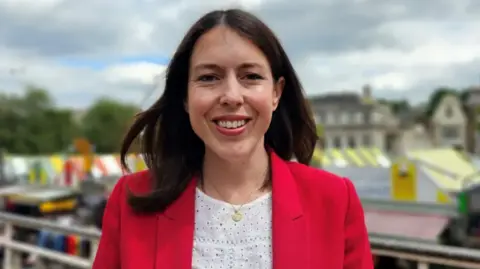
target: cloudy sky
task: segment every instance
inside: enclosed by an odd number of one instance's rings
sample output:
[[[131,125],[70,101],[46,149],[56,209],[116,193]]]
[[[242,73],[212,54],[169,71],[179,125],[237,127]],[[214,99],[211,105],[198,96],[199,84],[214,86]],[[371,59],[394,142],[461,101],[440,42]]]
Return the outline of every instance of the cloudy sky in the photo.
[[[233,1],[217,0],[0,0],[0,91],[21,93],[24,85],[34,84],[48,88],[60,106],[85,107],[99,97],[106,95],[140,104],[145,96],[153,87],[156,75],[160,74],[188,27],[205,12],[216,8],[243,7],[258,15],[277,33],[302,79],[306,92],[311,95],[332,91],[359,90],[364,83],[372,84],[376,96],[400,98],[405,97],[421,102],[436,86],[447,85],[461,88],[480,83],[480,1],[476,0],[241,0]]]

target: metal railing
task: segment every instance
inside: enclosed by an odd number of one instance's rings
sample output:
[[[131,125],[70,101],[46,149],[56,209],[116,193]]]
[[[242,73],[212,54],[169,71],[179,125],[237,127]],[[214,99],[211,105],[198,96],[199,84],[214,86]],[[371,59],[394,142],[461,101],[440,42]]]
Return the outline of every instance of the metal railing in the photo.
[[[4,224],[4,234],[0,238],[0,246],[4,247],[4,251],[3,269],[20,269],[21,255],[23,253],[33,254],[40,258],[53,261],[58,264],[65,265],[69,268],[91,268],[93,259],[95,255],[101,233],[96,229],[90,229],[75,227],[68,227],[48,221],[30,218],[7,213],[0,213],[0,222]],[[399,238],[388,237],[380,235],[370,235],[370,240],[373,254],[377,256],[387,256],[418,263],[418,269],[428,269],[430,264],[440,264],[462,268],[475,269],[480,269],[480,251],[471,249],[462,248],[438,245],[439,244],[426,243]],[[91,242],[92,247],[88,258],[83,258],[43,248],[22,242],[16,241],[13,236],[13,227],[21,227],[41,230],[49,230],[58,233],[70,234],[77,235]]]
[[[416,213],[423,214],[444,216],[454,218],[459,216],[458,210],[456,204],[448,204],[426,203],[411,202],[403,201],[383,200],[364,198],[361,199],[362,205],[365,209],[375,210],[390,211],[410,213]]]
[[[379,256],[395,257],[395,258],[403,260],[417,262],[417,269],[428,269],[433,264],[468,269],[480,269],[480,250],[440,245],[431,243],[413,242],[409,240],[396,238],[392,239],[380,236],[369,236],[373,254]]]
[[[4,231],[3,236],[0,236],[0,246],[4,247],[3,269],[21,269],[22,264],[21,254],[25,253],[32,254],[43,260],[55,261],[55,263],[68,266],[72,268],[91,268],[93,259],[95,255],[98,245],[98,241],[101,234],[97,229],[88,229],[76,227],[69,227],[54,223],[50,221],[35,219],[2,212],[0,215],[0,221],[4,226]],[[20,242],[14,239],[14,227],[28,228],[38,230],[47,230],[58,233],[76,235],[86,240],[90,240],[91,248],[89,258],[83,258],[43,248],[30,244],[24,242]]]

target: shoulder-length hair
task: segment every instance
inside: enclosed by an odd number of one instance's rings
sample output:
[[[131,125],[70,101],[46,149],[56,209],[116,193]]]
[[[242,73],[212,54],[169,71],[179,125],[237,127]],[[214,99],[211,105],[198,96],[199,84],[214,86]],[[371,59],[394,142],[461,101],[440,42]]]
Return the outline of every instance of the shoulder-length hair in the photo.
[[[284,90],[277,109],[273,114],[271,124],[265,136],[265,146],[273,151],[284,160],[289,160],[295,157],[299,163],[309,164],[318,138],[316,132],[315,123],[298,77],[279,41],[270,28],[252,14],[238,9],[213,11],[200,18],[190,29],[181,42],[167,68],[165,88],[161,97],[149,108],[138,115],[125,136],[121,149],[121,165],[128,170],[126,159],[127,152],[134,141],[140,138],[141,150],[152,180],[151,193],[139,195],[128,191],[128,204],[138,213],[162,212],[181,195],[191,180],[202,169],[205,146],[201,139],[194,133],[184,106],[187,96],[190,60],[194,46],[199,38],[214,27],[222,25],[230,28],[251,41],[262,50],[269,62],[272,74],[275,81],[283,77],[285,81]]]

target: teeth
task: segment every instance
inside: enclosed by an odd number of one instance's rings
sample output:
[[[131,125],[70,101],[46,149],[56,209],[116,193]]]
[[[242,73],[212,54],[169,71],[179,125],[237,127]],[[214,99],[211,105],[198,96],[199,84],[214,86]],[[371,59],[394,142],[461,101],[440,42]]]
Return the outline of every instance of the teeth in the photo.
[[[244,120],[241,120],[237,121],[218,121],[218,125],[224,128],[233,129],[241,127],[245,125],[246,123],[246,121]]]

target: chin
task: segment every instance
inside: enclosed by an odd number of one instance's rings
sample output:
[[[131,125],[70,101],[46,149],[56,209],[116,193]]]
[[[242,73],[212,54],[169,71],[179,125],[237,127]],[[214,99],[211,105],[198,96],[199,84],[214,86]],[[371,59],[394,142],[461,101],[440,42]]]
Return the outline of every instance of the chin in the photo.
[[[229,161],[237,161],[242,160],[249,157],[255,150],[256,146],[254,143],[250,143],[246,141],[241,142],[227,143],[223,143],[220,145],[215,146],[217,147],[213,147],[209,149],[222,159]]]
[[[235,148],[223,148],[225,149],[220,149],[216,152],[221,158],[226,160],[229,161],[236,161],[241,160],[246,158],[251,155],[252,150],[245,148],[233,149]]]

